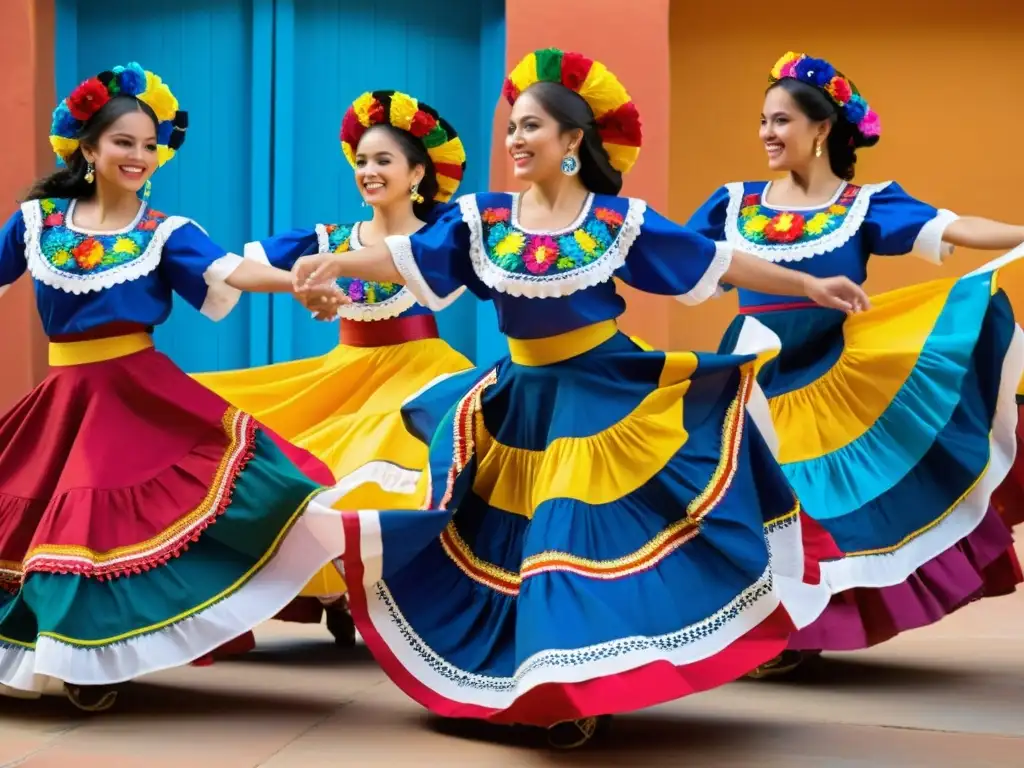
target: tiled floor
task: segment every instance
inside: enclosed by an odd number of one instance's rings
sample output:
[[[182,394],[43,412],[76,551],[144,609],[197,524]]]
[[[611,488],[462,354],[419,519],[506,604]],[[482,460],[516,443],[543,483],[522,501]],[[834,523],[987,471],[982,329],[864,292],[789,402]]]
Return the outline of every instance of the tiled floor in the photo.
[[[365,651],[336,652],[324,628],[271,623],[260,630],[260,648],[243,661],[171,671],[141,681],[126,692],[115,711],[97,717],[80,716],[59,698],[30,702],[0,699],[0,768],[206,768],[298,768],[388,766],[500,768],[506,766],[672,766],[784,768],[1022,766],[1024,760],[1024,593],[972,606],[935,627],[913,633],[867,653],[832,657],[791,683],[745,682],[616,720],[612,733],[597,750],[564,755],[550,753],[505,731],[476,728],[458,731],[428,716],[387,681]]]

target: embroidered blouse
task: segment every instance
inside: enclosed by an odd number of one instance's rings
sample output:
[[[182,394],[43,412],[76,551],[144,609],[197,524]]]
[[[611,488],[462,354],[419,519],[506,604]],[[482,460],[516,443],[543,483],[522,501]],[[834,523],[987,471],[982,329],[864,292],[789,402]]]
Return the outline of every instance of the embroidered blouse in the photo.
[[[858,283],[865,282],[869,255],[893,256],[913,253],[937,264],[953,249],[941,240],[945,229],[959,217],[950,211],[937,209],[910,196],[895,182],[862,185],[843,183],[832,199],[822,205],[807,208],[777,207],[769,203],[771,182],[734,182],[721,187],[693,215],[686,226],[714,240],[727,242],[732,247],[817,277],[846,276]],[[803,297],[783,297],[739,289],[740,305],[746,308],[807,300]]]
[[[235,307],[242,293],[224,283],[243,258],[220,247],[192,219],[162,214],[143,203],[134,222],[117,232],[93,232],[74,226],[75,200],[45,199],[24,202],[0,230],[0,286],[9,286],[27,270],[34,280],[37,306],[47,336],[80,333],[113,322],[132,322],[152,327],[164,323],[170,314],[174,292],[212,320],[221,320]]]
[[[243,250],[245,257],[289,271],[301,256],[317,253],[340,253],[359,249],[363,247],[359,237],[360,223],[352,224],[317,224],[314,229],[297,229],[247,244]],[[431,310],[416,302],[416,297],[406,287],[396,283],[366,281],[350,278],[340,278],[337,282],[353,302],[339,308],[338,314],[340,318],[361,321],[376,321],[422,314],[432,314]],[[455,293],[445,305],[459,297]]]
[[[732,248],[667,220],[636,199],[590,194],[575,222],[558,231],[534,231],[521,225],[518,214],[520,200],[517,194],[487,193],[464,196],[441,212],[436,221],[410,237],[390,237],[385,240],[406,285],[421,303],[434,308],[443,306],[463,285],[480,298],[495,302],[500,331],[513,338],[528,339],[555,335],[619,316],[625,309],[625,301],[617,293],[613,276],[644,292],[673,296],[684,303],[697,304],[713,295],[731,260]]]

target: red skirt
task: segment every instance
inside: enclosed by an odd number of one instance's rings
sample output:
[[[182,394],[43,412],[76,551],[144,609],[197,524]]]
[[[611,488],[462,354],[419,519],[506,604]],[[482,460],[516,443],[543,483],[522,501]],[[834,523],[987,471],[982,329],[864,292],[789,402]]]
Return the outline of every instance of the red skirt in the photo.
[[[138,573],[175,557],[225,510],[236,479],[251,454],[257,423],[184,374],[169,358],[153,349],[147,337],[136,335],[54,346],[74,350],[75,360],[89,360],[88,344],[100,358],[134,348],[138,350],[116,358],[54,367],[44,381],[0,419],[0,582],[9,590],[16,590],[24,575],[35,570],[107,578]],[[321,485],[333,484],[332,472],[318,459],[261,428],[310,479]]]

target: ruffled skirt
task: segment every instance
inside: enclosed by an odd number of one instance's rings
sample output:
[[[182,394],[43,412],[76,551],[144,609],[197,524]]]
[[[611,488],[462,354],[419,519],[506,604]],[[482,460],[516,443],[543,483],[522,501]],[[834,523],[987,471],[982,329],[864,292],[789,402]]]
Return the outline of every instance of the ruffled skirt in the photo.
[[[264,430],[252,416],[235,408],[188,377],[142,335],[55,345],[61,358],[48,377],[0,420],[0,619],[0,687],[40,693],[51,678],[80,685],[107,685],[194,661],[269,618],[291,601],[309,579],[343,549],[338,514],[326,509],[308,513],[306,500],[323,486],[306,475],[329,481],[329,472],[319,462]]]
[[[1015,322],[1008,299],[996,284],[1000,261],[963,278],[934,281],[874,297],[872,310],[853,316],[818,308],[775,311],[737,318],[723,340],[721,351],[737,352],[774,345],[782,350],[758,372],[779,441],[779,461],[811,520],[806,533],[811,559],[820,561],[820,579],[835,595],[823,616],[793,637],[792,650],[852,650],[873,645],[906,630],[929,624],[973,600],[1012,592],[1021,579],[1008,524],[1019,511],[1016,390],[1024,367],[1024,335]],[[992,508],[993,492],[1002,485],[1003,518]]]
[[[432,386],[403,409],[409,429],[430,445],[429,471],[420,479],[426,510],[344,512],[346,549],[342,560],[357,628],[385,671],[411,697],[440,715],[546,726],[568,720],[641,708],[734,681],[783,650],[795,625],[809,623],[823,608],[829,596],[807,582],[800,540],[801,516],[789,486],[745,407],[755,388],[752,358],[643,351],[608,322],[550,339],[510,342],[512,356],[490,370],[461,373]]]

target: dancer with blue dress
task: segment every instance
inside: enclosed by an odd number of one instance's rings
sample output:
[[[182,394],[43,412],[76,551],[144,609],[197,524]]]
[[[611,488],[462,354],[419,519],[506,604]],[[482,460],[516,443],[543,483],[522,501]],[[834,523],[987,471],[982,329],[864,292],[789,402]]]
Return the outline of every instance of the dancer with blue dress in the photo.
[[[254,418],[198,384],[153,347],[152,328],[167,321],[175,293],[213,321],[227,316],[245,290],[290,292],[290,273],[247,261],[215,244],[194,220],[155,211],[140,194],[158,167],[171,159],[183,143],[188,119],[160,77],[134,63],[90,77],[56,108],[50,142],[66,166],[38,182],[0,232],[0,287],[30,273],[49,349],[50,374],[0,419],[0,693],[33,698],[55,686],[80,708],[98,712],[114,704],[120,684],[151,672],[194,662],[275,614],[293,599],[319,568],[341,552],[340,516],[326,508],[307,511],[307,498],[333,481],[324,464],[265,430]]]
[[[787,652],[754,674],[789,672],[810,652],[861,649],[938,620],[974,599],[1012,592],[1021,579],[1010,531],[991,505],[992,495],[1017,463],[1015,390],[1024,370],[1024,340],[999,281],[1000,271],[1016,263],[1024,248],[960,278],[938,280],[873,297],[871,310],[854,316],[815,306],[801,297],[780,297],[740,288],[740,313],[724,337],[719,352],[741,354],[748,349],[782,348],[758,373],[779,441],[779,461],[807,513],[810,553],[820,564],[820,579],[835,596],[823,616],[794,636]],[[880,136],[880,120],[850,80],[826,61],[790,51],[773,68],[763,106],[760,137],[767,149],[769,169],[788,174],[775,181],[734,182],[721,187],[687,223],[695,231],[798,273],[822,277],[842,275],[862,284],[870,257],[914,254],[938,264],[957,246],[1006,251],[1024,241],[1024,227],[956,215],[916,199],[895,182],[854,184],[856,149],[875,145]]]
[[[296,286],[316,286],[343,276],[403,283],[425,306],[438,307],[463,286],[494,305],[511,354],[494,366],[451,376],[405,403],[406,423],[431,449],[422,482],[423,510],[345,512],[344,570],[356,627],[386,672],[410,696],[440,715],[546,727],[553,747],[574,748],[593,738],[603,715],[646,707],[733,681],[782,651],[795,625],[811,622],[827,601],[804,575],[799,506],[746,406],[755,392],[754,357],[643,350],[616,327],[625,306],[613,279],[693,305],[713,296],[721,279],[760,290],[799,293],[831,307],[852,311],[866,305],[863,292],[846,278],[812,278],[770,265],[666,220],[640,200],[619,196],[623,176],[637,159],[642,139],[638,111],[621,84],[605,66],[579,54],[549,49],[531,53],[512,71],[504,92],[513,105],[506,144],[524,193],[466,195],[426,228],[356,252],[305,256],[295,264]]]

